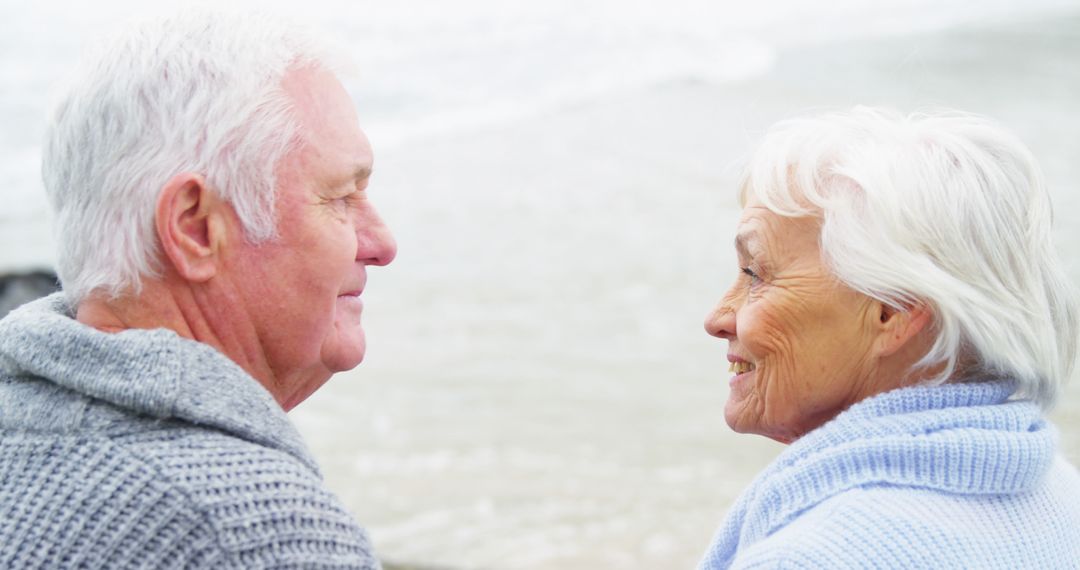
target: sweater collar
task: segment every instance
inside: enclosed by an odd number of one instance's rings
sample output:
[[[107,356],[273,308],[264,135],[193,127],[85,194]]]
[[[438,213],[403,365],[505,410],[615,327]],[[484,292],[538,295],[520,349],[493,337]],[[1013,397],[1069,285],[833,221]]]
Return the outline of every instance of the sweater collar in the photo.
[[[1016,385],[1007,381],[904,388],[863,400],[788,447],[736,501],[709,551],[715,559],[729,559],[739,550],[770,535],[809,508],[849,489],[869,485],[921,488],[963,495],[995,495],[1021,493],[1036,487],[1052,463],[1057,443],[1056,432],[1042,417],[1040,409],[1030,401],[1009,401]]]
[[[221,430],[244,439],[289,453],[318,473],[317,465],[283,410],[266,389],[236,364],[211,346],[181,337],[168,329],[130,330],[117,333],[104,333],[75,321],[61,292],[19,307],[0,322],[0,363],[7,372],[18,375],[33,375],[87,396],[142,414],[163,419],[173,418]]]

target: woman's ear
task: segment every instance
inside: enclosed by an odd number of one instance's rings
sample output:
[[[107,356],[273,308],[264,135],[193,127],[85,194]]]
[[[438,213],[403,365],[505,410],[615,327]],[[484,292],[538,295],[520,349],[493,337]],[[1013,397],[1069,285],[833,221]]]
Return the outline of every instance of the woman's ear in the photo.
[[[890,356],[902,350],[914,338],[929,327],[932,315],[928,307],[924,304],[913,304],[901,309],[879,302],[879,311],[878,336],[876,345],[879,356]]]
[[[212,192],[202,176],[192,173],[182,173],[175,176],[165,184],[159,194],[155,211],[155,224],[158,238],[165,257],[179,276],[189,282],[205,282],[217,273],[218,250],[224,237],[221,210],[225,203]]]

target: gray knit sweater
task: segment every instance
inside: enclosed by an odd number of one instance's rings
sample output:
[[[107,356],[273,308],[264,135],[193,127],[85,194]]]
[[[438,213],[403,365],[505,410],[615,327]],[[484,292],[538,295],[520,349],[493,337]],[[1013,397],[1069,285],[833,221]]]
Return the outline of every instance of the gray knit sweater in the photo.
[[[59,293],[20,308],[0,322],[0,568],[379,568],[366,534],[323,483],[319,469],[284,412],[260,384],[217,350],[166,330],[131,330],[114,334],[100,332],[72,320]]]

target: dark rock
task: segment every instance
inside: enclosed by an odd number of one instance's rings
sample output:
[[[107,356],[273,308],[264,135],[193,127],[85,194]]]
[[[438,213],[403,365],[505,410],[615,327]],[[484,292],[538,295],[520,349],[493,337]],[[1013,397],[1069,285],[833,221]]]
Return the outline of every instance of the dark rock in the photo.
[[[26,273],[18,273],[0,274],[0,318],[4,317],[13,309],[25,303],[52,293],[59,290],[57,276],[52,271],[34,271]]]

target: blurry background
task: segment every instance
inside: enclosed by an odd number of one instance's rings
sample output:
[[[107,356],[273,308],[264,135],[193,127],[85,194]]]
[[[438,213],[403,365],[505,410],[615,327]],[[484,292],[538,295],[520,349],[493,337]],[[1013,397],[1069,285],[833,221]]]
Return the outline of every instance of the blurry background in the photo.
[[[257,2],[312,23],[345,41],[358,65],[354,94],[378,158],[371,194],[399,238],[400,254],[393,266],[370,270],[365,316],[370,351],[361,368],[339,376],[292,414],[324,467],[327,480],[371,531],[380,555],[395,563],[447,569],[691,568],[735,495],[781,448],[760,437],[731,434],[721,417],[728,375],[724,343],[706,336],[700,323],[738,271],[730,245],[738,213],[733,188],[739,162],[766,126],[791,114],[865,104],[911,109],[942,105],[991,115],[1016,130],[1040,158],[1055,197],[1058,244],[1074,279],[1080,276],[1080,0],[848,0],[809,4],[800,0],[556,0],[525,2],[498,0],[308,0],[302,3]],[[7,2],[0,25],[0,273],[49,267],[52,257],[47,211],[38,174],[41,138],[51,93],[87,41],[133,15],[172,10],[177,4],[119,0],[86,2]],[[1067,455],[1080,464],[1080,382],[1073,381],[1055,415]]]

